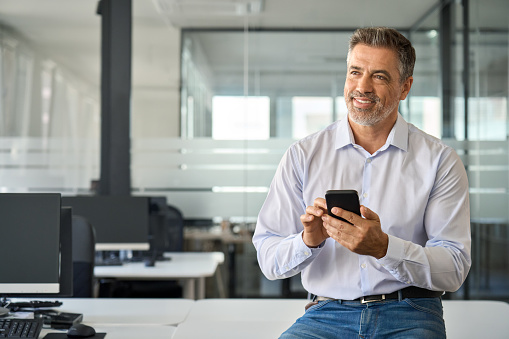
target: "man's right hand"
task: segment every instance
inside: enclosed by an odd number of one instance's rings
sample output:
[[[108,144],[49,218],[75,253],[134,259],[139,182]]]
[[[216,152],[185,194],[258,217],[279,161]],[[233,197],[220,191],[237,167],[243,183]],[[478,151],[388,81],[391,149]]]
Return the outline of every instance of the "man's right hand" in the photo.
[[[327,213],[327,207],[326,202],[324,198],[316,198],[313,206],[306,207],[306,214],[301,215],[300,219],[304,227],[303,238],[304,243],[309,247],[312,248],[318,247],[323,241],[329,237],[326,230],[323,226],[322,216]]]

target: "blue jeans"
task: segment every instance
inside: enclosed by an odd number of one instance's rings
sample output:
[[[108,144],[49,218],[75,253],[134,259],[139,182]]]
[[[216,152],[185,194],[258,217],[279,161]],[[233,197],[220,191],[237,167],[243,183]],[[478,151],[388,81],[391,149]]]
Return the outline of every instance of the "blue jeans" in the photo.
[[[375,339],[383,338],[392,339],[437,339],[446,338],[445,325],[443,315],[442,303],[440,298],[411,298],[413,299],[393,300],[363,304],[358,302],[335,300],[324,300],[309,308],[302,317],[297,320],[290,328],[281,335],[279,339],[331,339],[335,338],[348,339],[352,338]]]

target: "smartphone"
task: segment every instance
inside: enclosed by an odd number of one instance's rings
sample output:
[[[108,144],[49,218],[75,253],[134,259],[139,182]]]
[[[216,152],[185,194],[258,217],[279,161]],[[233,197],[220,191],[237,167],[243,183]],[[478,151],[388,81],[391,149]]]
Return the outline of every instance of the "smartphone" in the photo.
[[[339,207],[345,210],[355,213],[361,217],[360,206],[358,194],[356,190],[328,190],[325,196],[328,210],[328,214],[340,220],[348,222],[348,221],[344,219],[333,214],[330,210],[334,207]]]

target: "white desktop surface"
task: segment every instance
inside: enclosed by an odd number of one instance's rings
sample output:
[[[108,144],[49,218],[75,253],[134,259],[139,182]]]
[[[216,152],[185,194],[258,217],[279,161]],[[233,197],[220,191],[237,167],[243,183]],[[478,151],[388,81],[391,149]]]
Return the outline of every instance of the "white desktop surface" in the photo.
[[[177,327],[169,326],[143,325],[97,325],[93,326],[97,333],[106,333],[105,339],[168,339],[172,337]],[[44,339],[44,336],[49,333],[66,333],[66,331],[62,331],[49,329],[43,329],[40,334],[39,338]]]
[[[56,309],[62,312],[79,313],[83,313],[83,323],[88,324],[127,325],[176,325],[184,321],[188,314],[194,304],[194,300],[184,299],[172,299],[106,298],[71,298],[67,299],[60,299],[64,304]]]
[[[271,339],[276,338],[290,326],[304,313],[304,307],[309,301],[300,299],[207,299],[196,301],[193,306],[186,320],[178,326],[173,339],[194,339],[198,338],[217,339],[251,339]]]
[[[239,338],[250,339],[276,338],[304,313],[304,307],[307,303],[307,300],[270,299],[206,299],[195,302],[186,320],[178,326],[173,339],[193,339],[197,338],[218,339],[235,339]],[[447,301],[443,301],[447,335],[448,339],[474,339],[490,337],[490,339],[509,338],[509,304],[497,301]]]
[[[172,260],[156,262],[154,267],[146,267],[143,262],[127,263],[121,266],[95,266],[93,275],[97,278],[110,278],[128,280],[184,280],[184,297],[192,299],[201,299],[205,297],[205,283],[204,279],[214,275],[219,264],[224,263],[224,254],[216,252],[171,252],[164,255],[169,256]],[[198,291],[194,292],[197,287]]]
[[[443,304],[447,335],[447,339],[475,339],[480,338],[501,339],[505,339],[509,338],[509,303],[498,301],[488,301],[476,300],[462,301],[444,300]]]

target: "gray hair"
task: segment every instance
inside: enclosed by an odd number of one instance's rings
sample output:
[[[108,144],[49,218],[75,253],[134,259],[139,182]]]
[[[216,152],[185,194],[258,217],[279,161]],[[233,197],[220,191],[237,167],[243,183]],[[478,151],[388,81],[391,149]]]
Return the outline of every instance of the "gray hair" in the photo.
[[[399,61],[398,64],[400,79],[401,83],[405,81],[408,77],[412,76],[416,58],[415,50],[409,40],[396,30],[388,27],[368,27],[357,29],[350,38],[349,43],[349,49],[347,59],[349,61],[351,52],[357,44],[363,44],[372,47],[387,48],[394,51],[398,56]]]

